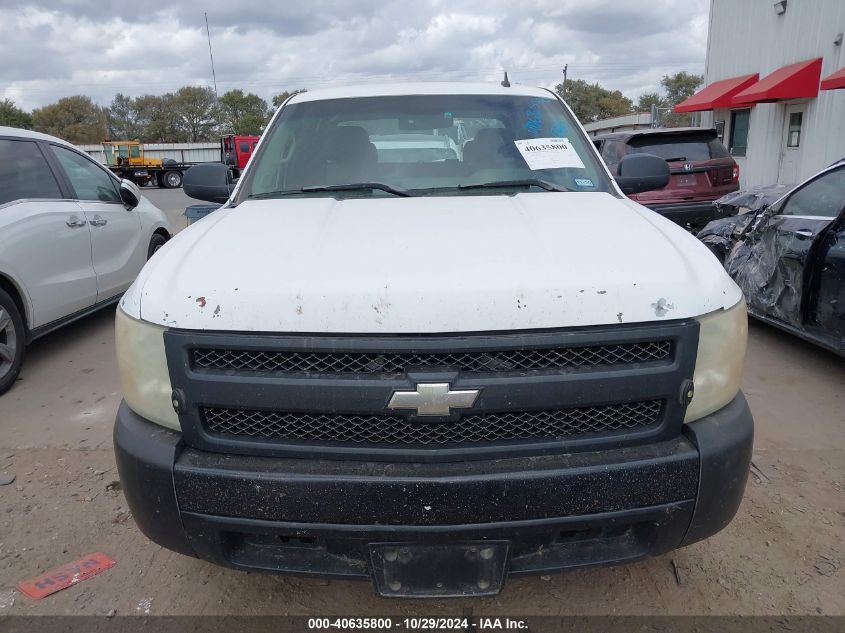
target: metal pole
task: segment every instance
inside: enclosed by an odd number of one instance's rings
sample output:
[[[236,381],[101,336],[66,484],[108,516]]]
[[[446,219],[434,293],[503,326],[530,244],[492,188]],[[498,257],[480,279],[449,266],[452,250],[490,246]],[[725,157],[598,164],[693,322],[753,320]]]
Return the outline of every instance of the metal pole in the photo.
[[[213,78],[215,97],[217,98],[218,96],[216,80],[216,76],[213,57],[210,35],[210,33],[207,16],[207,12],[204,13],[206,26],[210,58]]]
[[[566,64],[563,69],[563,73],[564,79],[563,84],[562,95],[561,95],[564,100],[566,99],[566,88],[567,76],[568,64]]]

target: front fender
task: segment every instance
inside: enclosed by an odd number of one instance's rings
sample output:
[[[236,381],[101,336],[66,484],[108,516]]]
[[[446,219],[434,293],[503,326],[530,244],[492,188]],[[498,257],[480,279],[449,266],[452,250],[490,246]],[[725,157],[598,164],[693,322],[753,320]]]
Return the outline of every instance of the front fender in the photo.
[[[167,233],[168,237],[172,237],[174,233],[173,229],[167,217],[164,212],[154,205],[146,198],[142,196],[140,202],[132,212],[138,213],[144,233],[151,237],[153,233],[160,229],[164,229]]]
[[[30,333],[33,327],[35,312],[31,298],[26,289],[20,281],[21,277],[17,272],[11,263],[0,258],[0,280],[5,280],[15,289],[22,300],[24,311],[23,316],[27,331],[27,344],[30,339]]]

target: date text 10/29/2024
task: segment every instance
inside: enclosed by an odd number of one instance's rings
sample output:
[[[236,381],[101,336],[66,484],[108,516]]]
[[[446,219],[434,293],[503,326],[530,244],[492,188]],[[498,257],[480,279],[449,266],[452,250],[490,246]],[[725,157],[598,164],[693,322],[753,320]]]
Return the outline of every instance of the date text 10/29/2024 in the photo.
[[[307,626],[309,631],[328,630],[372,630],[379,631],[395,629],[400,630],[447,631],[453,630],[466,631],[529,630],[527,621],[519,618],[475,617],[446,618],[442,617],[378,618],[353,618],[309,618]]]

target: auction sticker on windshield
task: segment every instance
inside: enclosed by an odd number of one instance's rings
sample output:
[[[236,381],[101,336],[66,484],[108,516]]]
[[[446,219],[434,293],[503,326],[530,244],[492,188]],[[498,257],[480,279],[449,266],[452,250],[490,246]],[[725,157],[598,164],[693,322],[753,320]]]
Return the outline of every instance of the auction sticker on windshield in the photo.
[[[517,148],[531,170],[566,168],[585,168],[584,164],[571,144],[568,138],[537,138],[518,140],[514,141]]]

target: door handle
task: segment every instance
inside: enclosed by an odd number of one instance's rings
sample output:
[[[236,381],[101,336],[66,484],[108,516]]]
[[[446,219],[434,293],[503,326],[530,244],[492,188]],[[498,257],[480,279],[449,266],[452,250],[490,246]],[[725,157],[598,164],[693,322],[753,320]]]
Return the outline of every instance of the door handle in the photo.
[[[86,225],[86,221],[80,218],[76,215],[71,215],[66,222],[67,226],[74,228],[78,228]]]
[[[107,219],[103,218],[98,214],[92,218],[89,222],[92,226],[103,226],[107,224]]]
[[[812,231],[808,230],[797,230],[794,232],[797,237],[802,238],[813,238],[815,235]]]

